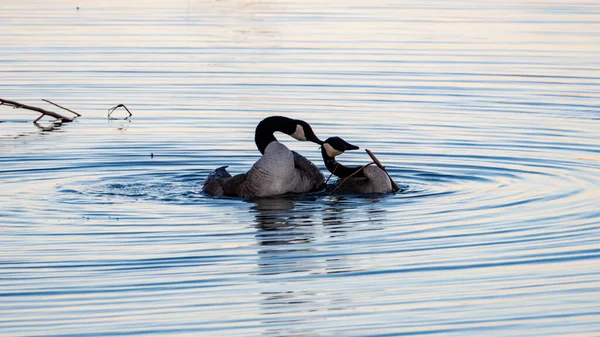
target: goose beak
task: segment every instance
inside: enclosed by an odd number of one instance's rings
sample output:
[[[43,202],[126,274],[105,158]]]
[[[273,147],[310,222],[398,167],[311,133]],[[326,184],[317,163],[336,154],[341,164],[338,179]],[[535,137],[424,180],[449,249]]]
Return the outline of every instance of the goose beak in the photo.
[[[359,148],[360,147],[351,144],[344,141],[345,151],[354,150],[358,150]]]

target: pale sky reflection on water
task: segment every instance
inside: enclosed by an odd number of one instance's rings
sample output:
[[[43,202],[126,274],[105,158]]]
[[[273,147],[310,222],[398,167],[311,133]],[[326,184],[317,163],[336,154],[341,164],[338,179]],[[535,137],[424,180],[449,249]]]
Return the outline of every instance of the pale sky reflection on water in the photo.
[[[41,130],[30,124],[37,114],[0,106],[0,336],[203,335],[234,336],[385,336],[429,334],[449,336],[597,336],[599,328],[599,180],[600,6],[597,1],[368,1],[31,1],[4,0],[0,14],[0,97],[47,108],[42,97],[83,113],[75,123]],[[207,197],[200,189],[205,177],[218,166],[229,165],[230,173],[243,173],[260,157],[253,142],[255,125],[267,115],[284,115],[308,121],[322,140],[335,134],[362,148],[339,157],[345,164],[362,165],[369,159],[362,149],[370,148],[407,191],[394,195],[371,197],[316,195],[258,200]],[[286,146],[305,155],[325,172],[318,146],[277,135]],[[130,120],[107,118],[108,109],[123,102],[134,112]]]

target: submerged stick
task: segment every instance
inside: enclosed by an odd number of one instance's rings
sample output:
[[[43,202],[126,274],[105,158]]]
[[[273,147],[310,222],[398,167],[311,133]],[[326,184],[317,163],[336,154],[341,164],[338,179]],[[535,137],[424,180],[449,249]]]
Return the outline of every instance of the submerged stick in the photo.
[[[132,116],[132,114],[127,107],[123,104],[118,104],[118,105],[112,108],[108,109],[108,117],[110,118],[111,115],[117,108],[122,107],[129,113],[129,116],[124,119],[126,119]]]
[[[400,189],[399,187],[394,181],[391,177],[390,175],[385,168],[381,163],[374,155],[370,150],[366,149],[365,150],[372,159],[375,164],[386,173],[386,174],[390,180],[392,187],[394,192],[398,192]]]
[[[61,123],[63,122],[48,126],[40,125],[40,124],[36,122],[32,123],[39,129],[42,131],[50,132],[55,130],[61,125],[63,124]]]
[[[73,121],[73,119],[54,112],[37,107],[33,106],[27,105],[13,101],[7,100],[0,98],[0,105],[5,105],[10,106],[16,109],[22,108],[23,109],[39,112],[42,114],[39,118],[34,121],[36,122],[40,120],[44,115],[48,115],[57,119],[61,119],[62,121],[67,123]]]

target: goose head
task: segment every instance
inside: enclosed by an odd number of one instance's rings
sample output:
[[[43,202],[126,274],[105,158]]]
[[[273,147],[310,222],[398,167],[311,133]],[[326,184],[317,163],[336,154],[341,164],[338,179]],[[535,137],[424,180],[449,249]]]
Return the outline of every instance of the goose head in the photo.
[[[260,152],[264,154],[264,152],[269,143],[277,140],[274,136],[274,132],[281,132],[291,136],[295,139],[301,141],[310,141],[320,145],[324,144],[315,134],[310,125],[306,122],[302,120],[294,119],[282,116],[271,116],[262,120],[257,126],[255,132],[255,142]]]
[[[359,149],[359,147],[351,144],[339,137],[330,137],[323,142],[322,149],[327,156],[333,158],[345,152],[346,151]]]
[[[318,144],[323,146],[323,141],[320,140],[316,135],[309,124],[303,120],[291,119],[287,124],[283,132],[289,135],[295,139],[301,141],[310,141]]]

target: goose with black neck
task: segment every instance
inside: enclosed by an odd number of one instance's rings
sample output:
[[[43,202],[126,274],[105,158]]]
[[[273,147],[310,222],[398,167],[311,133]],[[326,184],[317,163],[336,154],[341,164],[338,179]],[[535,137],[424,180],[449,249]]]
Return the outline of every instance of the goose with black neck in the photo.
[[[359,147],[351,144],[339,137],[329,137],[323,144],[321,148],[322,157],[326,167],[331,173],[339,178],[339,182],[328,189],[331,193],[346,194],[386,193],[397,192],[398,188],[385,171],[381,167],[368,165],[364,166],[347,166],[340,163],[336,160],[336,156],[340,155],[346,151],[359,149]]]
[[[296,152],[290,150],[275,138],[274,133],[281,132],[289,135],[298,141],[310,141],[320,145],[324,144],[315,134],[310,125],[306,121],[280,116],[273,116],[263,119],[257,126],[255,132],[255,144],[263,156],[245,173],[232,176],[226,171],[227,166],[220,167],[210,174],[204,182],[203,191],[214,196],[255,197],[264,197],[280,195],[290,193],[304,193],[319,190],[324,186],[324,177],[320,170],[306,158]]]

